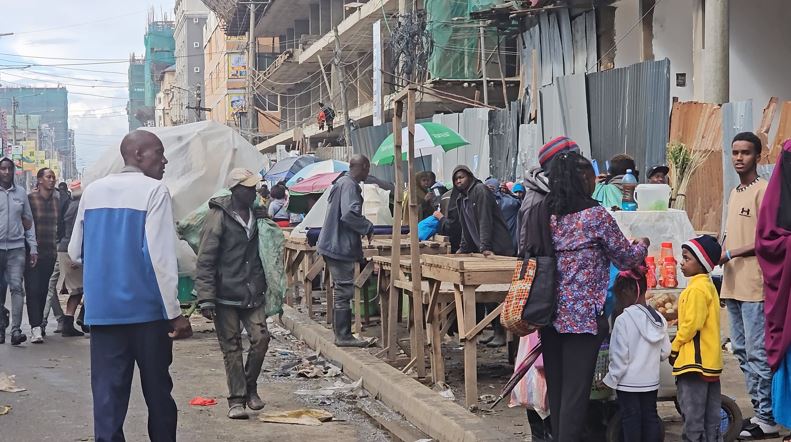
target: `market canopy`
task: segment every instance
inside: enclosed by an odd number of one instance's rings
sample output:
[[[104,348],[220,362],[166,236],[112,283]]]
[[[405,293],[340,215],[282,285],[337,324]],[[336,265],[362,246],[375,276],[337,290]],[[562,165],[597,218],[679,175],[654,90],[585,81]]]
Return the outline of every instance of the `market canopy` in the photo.
[[[290,188],[294,185],[304,180],[320,174],[332,172],[341,172],[349,170],[349,163],[343,161],[333,160],[326,160],[320,161],[308,165],[295,174],[287,181],[286,185]]]
[[[277,182],[287,180],[308,165],[314,163],[318,160],[314,155],[303,155],[296,157],[289,157],[277,162],[268,170],[264,176],[264,179],[271,182]]]
[[[415,157],[420,157],[439,152],[446,152],[462,146],[469,145],[468,141],[455,131],[439,123],[427,122],[415,124],[415,134],[414,147]],[[380,145],[374,155],[371,162],[376,165],[388,165],[393,163],[394,157],[394,134],[390,134]],[[402,128],[402,159],[407,160],[408,127]]]

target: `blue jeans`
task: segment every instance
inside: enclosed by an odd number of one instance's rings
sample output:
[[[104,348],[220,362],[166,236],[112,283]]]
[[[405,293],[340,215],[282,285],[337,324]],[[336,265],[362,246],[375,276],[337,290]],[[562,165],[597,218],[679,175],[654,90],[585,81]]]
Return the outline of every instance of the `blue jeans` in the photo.
[[[773,415],[771,394],[772,386],[772,374],[767,362],[764,340],[765,315],[763,302],[746,302],[729,299],[724,299],[731,325],[731,340],[733,352],[740,364],[741,369],[745,376],[747,389],[757,418],[766,424],[771,425],[775,424]]]

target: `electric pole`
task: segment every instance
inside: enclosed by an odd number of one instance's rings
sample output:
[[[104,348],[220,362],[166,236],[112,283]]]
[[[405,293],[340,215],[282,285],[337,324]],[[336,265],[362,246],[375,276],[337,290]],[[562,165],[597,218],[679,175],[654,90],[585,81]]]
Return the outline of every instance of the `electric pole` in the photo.
[[[201,105],[202,97],[201,90],[201,86],[199,82],[196,86],[195,98],[196,98],[195,106],[190,106],[188,105],[184,107],[187,109],[191,109],[195,111],[196,115],[197,121],[203,121],[201,113],[203,111],[212,111],[212,108],[202,107]]]
[[[341,65],[341,50],[337,25],[334,29],[335,45],[335,56],[334,62],[337,72],[338,70],[339,81],[341,92],[341,100],[344,117],[344,135],[347,147],[351,145],[351,130],[348,109],[348,103],[346,93],[346,78],[344,69]]]
[[[247,78],[247,106],[249,137],[251,143],[253,143],[257,125],[256,117],[254,83],[254,70],[256,53],[255,48],[255,38],[254,34],[255,28],[255,12],[256,6],[254,1],[249,2],[249,11],[250,15],[249,20],[248,45]]]
[[[15,146],[17,143],[16,132],[17,126],[16,117],[16,113],[18,106],[18,102],[15,97],[12,97],[12,146]]]

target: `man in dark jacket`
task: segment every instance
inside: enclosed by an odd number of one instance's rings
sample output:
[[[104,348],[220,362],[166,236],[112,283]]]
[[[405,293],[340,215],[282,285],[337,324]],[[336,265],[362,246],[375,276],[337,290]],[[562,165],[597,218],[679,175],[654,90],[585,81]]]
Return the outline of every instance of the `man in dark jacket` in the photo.
[[[330,191],[326,217],[317,242],[317,251],[323,257],[329,268],[334,284],[334,298],[333,327],[335,335],[335,344],[344,347],[366,347],[368,343],[357,340],[351,333],[351,307],[350,302],[354,293],[354,278],[355,266],[363,257],[361,236],[368,236],[369,242],[373,232],[373,224],[362,215],[363,198],[360,184],[367,178],[370,168],[370,161],[363,155],[354,155],[350,161],[350,171],[336,180]]]
[[[517,220],[520,207],[520,201],[516,197],[509,193],[503,192],[500,181],[495,178],[489,178],[484,183],[489,190],[494,194],[497,203],[500,208],[511,238],[514,249],[517,249],[517,240],[518,236],[517,229]]]
[[[459,253],[481,253],[485,256],[495,255],[513,256],[514,249],[509,232],[501,211],[492,192],[478,180],[474,176],[468,167],[459,165],[455,168],[453,174],[453,182],[459,193],[457,200],[457,205],[459,212],[459,218],[462,228],[462,235]]]
[[[228,401],[229,407],[228,417],[232,419],[248,419],[245,406],[253,410],[261,410],[266,406],[257,393],[257,383],[270,339],[264,306],[267,283],[259,253],[258,231],[256,218],[263,215],[254,214],[252,207],[256,197],[256,186],[260,181],[260,176],[246,169],[235,169],[229,174],[231,195],[212,199],[209,203],[210,210],[204,225],[198,254],[195,280],[199,305],[203,316],[214,321],[218,340],[223,353],[229,393]],[[243,360],[240,321],[247,332],[250,342],[246,364]]]

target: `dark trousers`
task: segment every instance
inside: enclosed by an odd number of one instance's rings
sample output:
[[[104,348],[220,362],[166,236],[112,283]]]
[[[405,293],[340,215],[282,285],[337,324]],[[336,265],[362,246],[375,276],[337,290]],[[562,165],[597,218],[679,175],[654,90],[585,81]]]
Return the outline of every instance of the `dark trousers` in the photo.
[[[599,335],[584,334],[558,333],[551,325],[540,330],[542,344],[553,438],[553,442],[576,442],[580,440],[584,431],[593,377],[599,350],[607,330],[600,327]]]
[[[214,322],[217,336],[223,356],[229,393],[228,400],[229,406],[245,404],[249,398],[249,394],[257,391],[257,383],[268,348],[270,337],[267,327],[265,309],[264,305],[250,309],[221,305],[216,305]],[[240,322],[247,332],[250,344],[247,360],[243,362],[243,352]]]
[[[354,277],[356,262],[352,261],[342,261],[326,257],[325,261],[328,265],[334,286],[334,310],[351,310],[351,301],[354,296]]]
[[[676,376],[677,392],[677,398],[683,421],[683,440],[698,442],[718,442],[723,439],[720,433],[721,389],[720,381],[708,382],[702,379],[698,373],[689,373]]]
[[[135,362],[138,366],[143,393],[148,409],[148,437],[152,442],[176,441],[177,407],[171,395],[173,384],[168,370],[172,360],[172,341],[168,334],[171,330],[169,322],[165,320],[138,324],[91,327],[91,380],[93,399],[95,442],[125,442],[123,427],[127,412]]]
[[[31,328],[41,326],[43,320],[44,308],[49,292],[49,281],[53,273],[56,257],[39,256],[37,264],[35,267],[28,266],[25,271],[25,279],[24,283],[26,293],[28,318]]]
[[[660,422],[657,411],[657,390],[648,392],[631,392],[617,391],[618,402],[621,415],[623,439],[624,442],[660,442]]]

